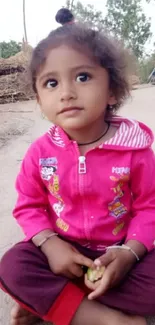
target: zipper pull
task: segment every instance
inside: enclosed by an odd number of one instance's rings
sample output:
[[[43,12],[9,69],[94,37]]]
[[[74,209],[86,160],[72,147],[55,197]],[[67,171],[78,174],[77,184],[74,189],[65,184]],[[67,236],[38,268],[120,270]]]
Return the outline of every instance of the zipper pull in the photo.
[[[80,156],[79,159],[79,174],[85,174],[86,172],[86,160],[85,156]]]

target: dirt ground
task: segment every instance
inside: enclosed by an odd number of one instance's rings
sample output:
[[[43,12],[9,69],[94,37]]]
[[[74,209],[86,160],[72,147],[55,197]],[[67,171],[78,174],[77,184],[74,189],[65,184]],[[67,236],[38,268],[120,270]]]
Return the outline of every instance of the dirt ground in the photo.
[[[12,217],[11,212],[16,199],[16,194],[14,188],[15,177],[17,173],[23,156],[30,143],[39,135],[45,132],[49,126],[49,122],[42,118],[36,103],[35,101],[31,101],[27,102],[11,104],[0,105],[0,171],[1,169],[0,178],[0,196],[1,200],[0,209],[0,258],[6,250],[16,242],[23,238],[21,231]],[[128,102],[121,110],[121,114],[130,117],[135,118],[144,122],[150,126],[155,133],[155,87],[149,87],[143,88],[143,87],[132,92],[132,97]],[[12,302],[8,296],[0,292],[0,325],[9,325],[9,314]],[[150,322],[150,324],[155,325],[155,320]]]

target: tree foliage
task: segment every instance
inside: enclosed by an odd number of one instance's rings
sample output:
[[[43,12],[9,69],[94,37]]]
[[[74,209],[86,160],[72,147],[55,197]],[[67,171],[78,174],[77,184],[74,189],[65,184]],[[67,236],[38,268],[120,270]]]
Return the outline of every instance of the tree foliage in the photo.
[[[88,23],[96,28],[100,30],[107,30],[113,35],[120,39],[124,42],[126,47],[131,49],[136,57],[139,58],[143,55],[144,45],[151,35],[150,29],[151,27],[151,23],[149,19],[145,15],[142,8],[141,0],[107,0],[107,13],[105,18],[102,12],[97,10],[91,5],[83,5],[80,1],[72,0],[67,0],[66,3],[67,7],[72,10],[77,20]]]
[[[12,56],[21,51],[21,43],[16,43],[18,42],[12,40],[8,42],[2,41],[4,42],[0,42],[0,57],[3,58],[10,58],[8,57]]]
[[[77,20],[82,22],[84,23],[88,23],[90,26],[95,27],[100,30],[102,30],[104,27],[104,19],[103,15],[101,11],[96,10],[94,6],[89,4],[88,5],[84,5],[79,1],[75,2],[74,0],[68,0],[66,3],[68,8],[71,9],[75,16]]]
[[[142,9],[141,0],[107,0],[107,15],[105,21],[107,28],[115,35],[124,41],[126,46],[132,50],[136,57],[140,57],[143,55],[144,45],[151,35],[151,30],[150,32],[151,24],[150,19],[147,19]]]

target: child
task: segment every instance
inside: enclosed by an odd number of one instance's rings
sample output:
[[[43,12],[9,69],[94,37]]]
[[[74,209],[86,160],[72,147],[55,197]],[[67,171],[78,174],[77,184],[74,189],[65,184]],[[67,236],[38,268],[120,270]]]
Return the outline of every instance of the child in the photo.
[[[14,215],[26,235],[26,239],[9,250],[2,259],[0,267],[1,287],[18,302],[12,312],[11,325],[32,324],[38,317],[58,325],[146,325],[146,316],[155,314],[155,270],[154,265],[155,253],[154,249],[155,231],[155,159],[151,147],[153,136],[149,128],[143,124],[127,119],[116,117],[115,113],[129,93],[124,52],[102,33],[74,22],[73,14],[66,9],[61,9],[56,16],[58,22],[64,25],[51,32],[49,36],[40,42],[34,50],[31,63],[32,84],[42,111],[53,124],[48,132],[32,144],[23,161],[16,183],[18,198],[14,211]],[[95,282],[89,280],[87,274],[83,277],[85,268],[97,268],[105,265],[105,270],[101,279]]]

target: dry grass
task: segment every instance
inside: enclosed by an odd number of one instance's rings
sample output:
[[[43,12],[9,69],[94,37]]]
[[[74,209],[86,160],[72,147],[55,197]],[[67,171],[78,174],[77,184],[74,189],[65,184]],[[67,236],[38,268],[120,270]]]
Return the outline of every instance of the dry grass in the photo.
[[[13,56],[7,59],[0,59],[0,104],[19,101],[28,100],[34,98],[34,95],[32,90],[31,89],[28,78],[27,70],[31,55],[32,51],[31,47],[27,46],[25,49]]]

